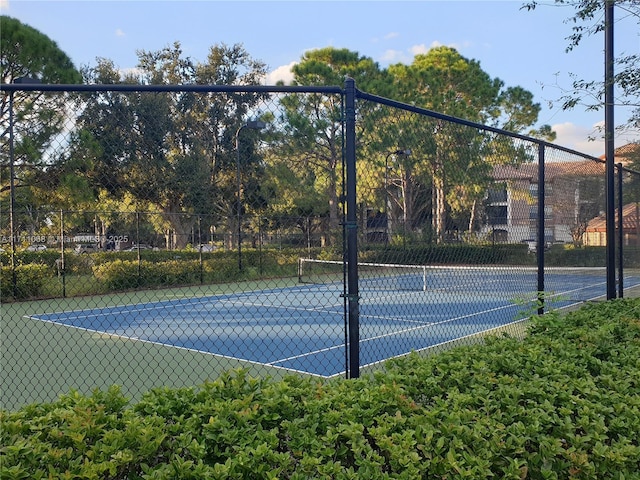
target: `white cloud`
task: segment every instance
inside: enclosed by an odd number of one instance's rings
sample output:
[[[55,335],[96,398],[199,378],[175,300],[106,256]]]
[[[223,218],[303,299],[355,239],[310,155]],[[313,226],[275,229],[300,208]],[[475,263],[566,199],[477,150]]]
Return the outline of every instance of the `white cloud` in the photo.
[[[557,137],[554,143],[561,146],[594,156],[598,157],[604,153],[604,143],[600,129],[601,124],[596,124],[590,127],[579,125],[569,122],[552,125],[552,129],[556,132]]]
[[[118,28],[117,30],[116,28],[115,35],[118,37],[125,37],[126,35],[124,31]]]
[[[391,32],[387,34],[383,37],[386,41],[387,40],[395,38],[399,36],[399,33],[397,32]]]
[[[439,41],[435,41],[430,44],[432,45],[426,46],[425,44],[415,45],[409,48],[409,50],[413,55],[413,56],[421,54],[426,54],[430,49],[438,47],[443,45]]]
[[[398,50],[388,49],[382,55],[380,59],[381,63],[385,64],[406,63],[410,62],[411,60],[408,55],[404,52]]]
[[[386,50],[382,55],[379,60],[383,65],[388,64],[401,63],[408,64],[412,63],[415,56],[428,53],[432,49],[444,45],[438,41],[433,41],[430,45],[423,44],[419,44],[411,46],[405,51],[390,49]],[[449,45],[453,48],[459,48],[455,45]]]
[[[445,45],[441,42],[436,40],[429,45],[421,44],[412,46],[409,50],[412,52],[414,56],[419,54],[423,54],[427,53],[431,49],[443,46]],[[461,44],[459,43],[452,43],[447,45],[448,47],[453,48],[459,51],[463,49],[471,46],[471,42],[466,41]]]
[[[629,129],[619,133],[616,136],[615,144],[616,148],[624,145],[630,143],[640,143],[640,130]]]
[[[553,143],[557,145],[575,150],[579,152],[598,157],[604,155],[606,146],[604,140],[604,120],[589,127],[568,122],[552,125],[553,130],[557,132],[557,138]],[[640,131],[636,130],[628,130],[620,132],[616,132],[615,136],[614,147],[617,148],[625,145],[629,143],[640,142]]]
[[[143,73],[144,73],[140,68],[136,67],[131,67],[129,68],[119,68],[119,71],[122,76],[142,77]]]
[[[289,84],[293,79],[292,67],[299,62],[292,62],[287,65],[285,65],[278,67],[266,75],[265,82],[266,85],[275,85],[278,81],[282,81],[286,84]]]

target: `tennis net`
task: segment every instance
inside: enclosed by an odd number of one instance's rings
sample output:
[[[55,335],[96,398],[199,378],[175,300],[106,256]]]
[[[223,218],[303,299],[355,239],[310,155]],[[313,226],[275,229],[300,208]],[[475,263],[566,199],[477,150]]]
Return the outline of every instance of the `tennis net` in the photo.
[[[491,293],[500,292],[537,292],[537,268],[529,266],[495,265],[411,265],[376,263],[358,263],[359,287],[362,290],[413,291],[431,291]],[[544,269],[545,290],[559,292],[599,285],[606,280],[606,267],[548,267]],[[298,275],[300,283],[307,283],[328,285],[342,283],[345,276],[344,262],[302,258],[299,261]]]
[[[358,263],[359,282],[360,288],[388,290],[423,291],[427,289],[426,279],[427,267],[418,265],[385,264],[381,263]],[[344,277],[344,262],[336,261],[300,258],[298,266],[298,277],[300,283],[307,283],[329,285],[343,282]]]

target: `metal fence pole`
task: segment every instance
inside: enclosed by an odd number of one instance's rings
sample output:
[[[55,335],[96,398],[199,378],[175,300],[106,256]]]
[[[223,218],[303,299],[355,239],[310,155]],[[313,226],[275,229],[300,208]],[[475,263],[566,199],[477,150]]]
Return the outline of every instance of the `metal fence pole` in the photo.
[[[613,50],[614,36],[614,0],[606,0],[605,5],[605,104],[605,140],[606,182],[606,255],[607,300],[614,299],[616,295],[615,282],[615,226],[614,159],[615,155],[614,132],[614,58]]]
[[[13,103],[14,93],[12,90],[9,94],[9,151],[10,173],[9,186],[10,184],[10,206],[9,210],[10,230],[10,245],[11,255],[10,260],[12,284],[12,289],[13,299],[17,298],[17,285],[16,262],[15,258],[16,254],[16,246],[15,211],[15,185],[14,146],[14,107]]]
[[[203,271],[203,261],[202,254],[203,246],[201,242],[202,237],[201,224],[201,215],[198,215],[197,221],[198,231],[198,235],[197,242],[193,242],[198,249],[199,253],[199,278],[200,284],[204,284]]]
[[[65,298],[66,296],[66,279],[65,250],[64,252],[65,244],[65,231],[64,216],[64,212],[61,208],[60,213],[60,266],[59,270],[61,274],[62,288],[62,297]]]
[[[140,214],[137,210],[135,215],[136,221],[136,242],[137,264],[137,277],[138,287],[141,283],[141,266],[140,243]]]
[[[346,198],[347,214],[346,225],[347,247],[348,311],[349,357],[349,378],[359,378],[359,303],[357,255],[357,210],[356,187],[356,149],[355,144],[356,140],[355,125],[355,81],[348,77],[345,81],[345,112],[346,116],[345,135],[346,181]]]
[[[541,315],[544,313],[544,297],[545,283],[544,272],[545,260],[544,256],[545,244],[545,145],[539,142],[538,149],[538,197],[537,244],[536,248],[537,262],[537,279],[538,301],[538,314]]]
[[[618,262],[618,298],[623,298],[624,281],[623,278],[624,273],[623,258],[624,229],[623,220],[623,167],[622,163],[618,163],[617,166],[618,188]]]

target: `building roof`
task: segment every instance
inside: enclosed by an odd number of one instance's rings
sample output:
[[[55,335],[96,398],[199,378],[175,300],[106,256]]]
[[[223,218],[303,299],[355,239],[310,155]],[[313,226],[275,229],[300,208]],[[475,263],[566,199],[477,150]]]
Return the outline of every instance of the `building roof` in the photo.
[[[581,160],[583,161],[565,162],[550,162],[545,164],[545,181],[552,181],[555,177],[567,176],[596,176],[603,175],[605,171],[605,163],[589,160]],[[519,166],[503,165],[494,166],[493,175],[494,180],[510,180],[527,179],[533,183],[537,183],[538,175],[538,163],[527,163]]]
[[[640,143],[630,143],[614,149],[614,163],[621,163],[625,166],[634,161],[640,161]],[[599,157],[602,161],[606,159],[606,155],[604,154]]]
[[[622,215],[623,232],[637,232],[639,227],[640,203],[630,203],[623,206]],[[588,222],[586,230],[588,232],[606,232],[606,219],[605,215],[601,215],[596,217]],[[618,209],[616,209],[615,214],[616,222],[618,217]]]

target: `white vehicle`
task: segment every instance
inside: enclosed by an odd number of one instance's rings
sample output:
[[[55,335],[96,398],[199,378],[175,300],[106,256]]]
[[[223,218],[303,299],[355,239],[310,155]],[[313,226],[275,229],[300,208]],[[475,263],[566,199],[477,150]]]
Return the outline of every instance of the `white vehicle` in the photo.
[[[24,250],[32,252],[43,251],[47,250],[47,248],[45,245],[39,244],[34,244],[30,245]]]
[[[154,248],[148,245],[142,244],[134,244],[129,248],[122,250],[125,251],[129,251],[148,250],[154,250]]]

